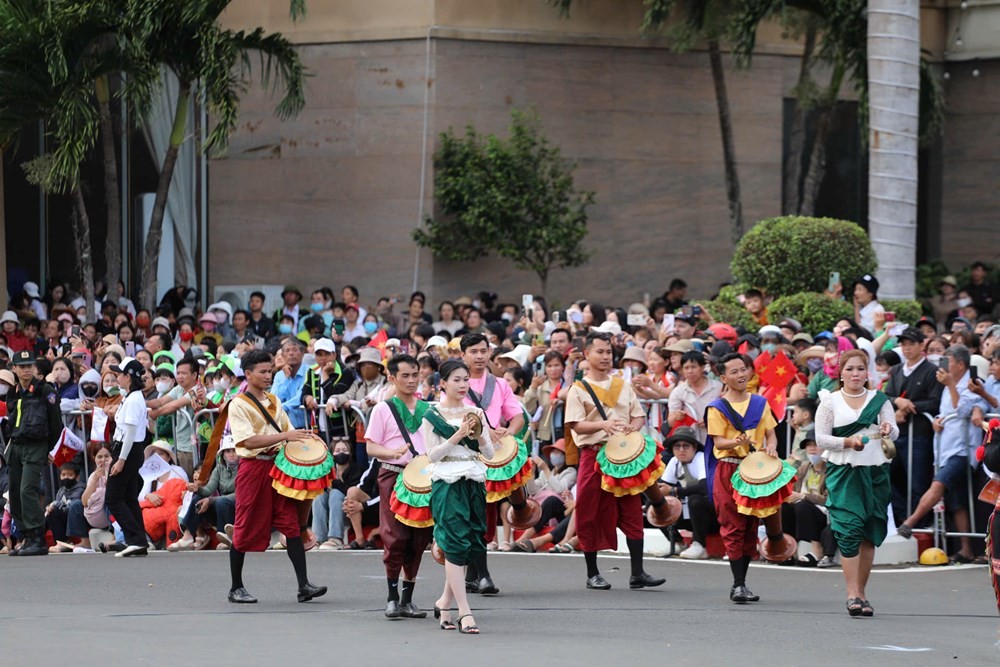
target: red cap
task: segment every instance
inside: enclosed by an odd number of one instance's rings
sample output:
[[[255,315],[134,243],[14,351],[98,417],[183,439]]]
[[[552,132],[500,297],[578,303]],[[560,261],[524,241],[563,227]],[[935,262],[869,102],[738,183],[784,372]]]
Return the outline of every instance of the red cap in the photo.
[[[726,323],[717,323],[708,327],[708,332],[718,340],[724,340],[733,344],[735,344],[737,340],[737,333],[734,327]]]

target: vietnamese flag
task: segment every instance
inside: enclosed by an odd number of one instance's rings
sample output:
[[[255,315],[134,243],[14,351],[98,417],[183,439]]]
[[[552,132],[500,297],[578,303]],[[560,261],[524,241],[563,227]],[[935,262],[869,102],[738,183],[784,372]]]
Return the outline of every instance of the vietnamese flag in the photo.
[[[783,421],[785,417],[787,408],[787,394],[784,387],[772,386],[765,387],[761,394],[768,402],[769,406],[773,413],[777,422]]]
[[[760,372],[762,384],[779,389],[783,390],[794,380],[798,370],[796,366],[787,358],[783,352],[779,352],[773,357],[772,357],[764,370]]]
[[[756,374],[760,377],[763,384],[767,384],[767,381],[764,379],[772,362],[772,358],[769,352],[765,350],[760,353],[754,361],[754,367]]]
[[[388,340],[388,335],[385,329],[381,329],[372,339],[367,346],[378,349],[383,359],[386,357],[386,344]]]

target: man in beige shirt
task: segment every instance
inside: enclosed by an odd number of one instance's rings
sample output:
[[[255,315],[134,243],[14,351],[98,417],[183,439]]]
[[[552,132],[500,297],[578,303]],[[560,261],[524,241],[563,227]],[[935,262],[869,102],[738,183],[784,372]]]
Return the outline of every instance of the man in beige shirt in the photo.
[[[637,432],[642,426],[646,416],[631,386],[620,378],[609,376],[613,359],[610,336],[593,331],[586,339],[586,353],[589,369],[583,380],[574,384],[567,396],[565,421],[580,452],[576,507],[577,532],[587,565],[587,589],[608,590],[611,586],[600,574],[597,565],[597,551],[617,548],[617,527],[626,535],[631,561],[630,589],[661,586],[666,580],[652,577],[643,570],[643,541],[644,529],[641,497],[631,494],[619,497],[602,489],[601,472],[596,468],[598,451],[613,434]]]

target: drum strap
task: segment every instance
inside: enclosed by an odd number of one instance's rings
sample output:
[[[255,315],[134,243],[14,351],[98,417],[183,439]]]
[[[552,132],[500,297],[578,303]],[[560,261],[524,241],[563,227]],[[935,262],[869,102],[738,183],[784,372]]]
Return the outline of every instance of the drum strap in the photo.
[[[402,436],[406,442],[409,450],[414,457],[420,456],[419,455],[414,446],[409,432],[403,424],[402,418],[393,402],[388,400],[386,403],[391,413]]]
[[[267,421],[277,433],[282,433],[283,431],[278,425],[272,416],[267,411],[257,398],[248,392],[241,394],[251,401],[257,408]]]
[[[588,392],[593,400],[602,420],[607,421],[608,417],[601,402],[593,388],[585,379],[581,379],[580,382]]]
[[[476,406],[482,410],[485,418],[490,429],[494,428],[486,414],[487,409],[492,402],[496,386],[496,376],[489,372],[486,377],[483,393],[482,396],[470,388],[467,395],[472,399]]]

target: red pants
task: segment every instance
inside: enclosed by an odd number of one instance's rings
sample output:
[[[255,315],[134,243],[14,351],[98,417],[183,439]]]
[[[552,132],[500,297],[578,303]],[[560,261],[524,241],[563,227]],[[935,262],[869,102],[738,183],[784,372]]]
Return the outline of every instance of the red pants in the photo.
[[[390,508],[390,499],[399,473],[381,467],[377,479],[380,500],[379,505],[380,527],[379,534],[384,546],[383,560],[388,579],[398,579],[401,570],[408,581],[416,581],[423,553],[433,537],[433,527],[415,528],[398,521]]]
[[[487,503],[486,508],[486,521],[487,529],[484,538],[487,544],[493,542],[496,538],[499,517],[498,512],[502,501],[494,503]]]
[[[268,461],[245,458],[240,461],[236,478],[234,534],[233,545],[236,550],[243,552],[263,552],[269,547],[272,528],[280,532],[287,538],[300,538],[300,531],[296,500],[280,495],[273,488],[270,473],[274,461]]]
[[[758,518],[739,513],[733,494],[731,478],[738,466],[733,463],[719,461],[716,468],[713,489],[713,500],[720,527],[720,534],[730,561],[738,560],[745,556],[752,558],[757,555],[757,538]]]
[[[577,530],[581,551],[592,552],[618,548],[618,539],[616,528],[620,528],[628,539],[642,539],[644,535],[641,495],[630,495],[619,497],[602,489],[601,484],[601,473],[597,468],[596,449],[592,447],[580,447],[580,453],[576,504]]]

